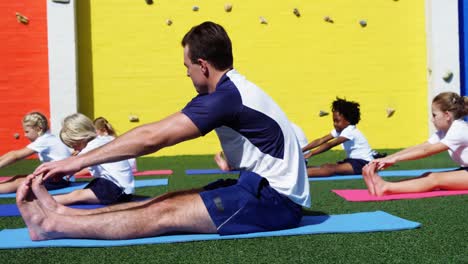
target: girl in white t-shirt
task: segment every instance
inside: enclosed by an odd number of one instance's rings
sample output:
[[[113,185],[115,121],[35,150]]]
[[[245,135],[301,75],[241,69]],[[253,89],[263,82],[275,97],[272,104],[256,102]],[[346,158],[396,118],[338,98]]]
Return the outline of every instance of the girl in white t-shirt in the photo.
[[[373,160],[372,151],[367,140],[362,133],[355,127],[360,120],[360,112],[359,103],[338,98],[332,103],[333,121],[334,129],[328,134],[320,138],[314,140],[302,148],[306,160],[316,155],[324,152],[338,145],[342,145],[346,153],[346,159],[338,162],[325,164],[315,167],[307,167],[308,177],[321,177],[335,175],[340,175],[361,174],[364,166]]]
[[[132,199],[134,192],[134,179],[131,166],[127,159],[121,161],[106,163],[92,166],[88,168],[89,171],[94,178],[84,189],[74,191],[67,194],[53,196],[58,203],[65,205],[75,203],[91,203],[110,204],[129,201]],[[74,149],[78,155],[86,153],[95,149],[112,141],[114,137],[108,135],[98,136],[92,121],[87,117],[81,114],[77,113],[69,116],[64,119],[62,129],[60,133],[61,140],[68,146]]]
[[[98,136],[110,136],[114,138],[118,136],[115,130],[111,124],[110,124],[106,118],[102,117],[99,117],[95,119],[94,118],[93,123],[96,129],[96,132]],[[136,159],[134,158],[127,160],[130,162],[133,172],[137,172],[137,168]]]
[[[70,150],[55,136],[48,132],[49,128],[47,118],[42,113],[36,112],[32,112],[24,116],[22,123],[25,137],[32,142],[22,149],[20,149],[11,151],[0,157],[0,168],[7,166],[34,154],[37,154],[41,162],[55,161],[64,159],[70,156]],[[0,193],[8,193],[15,192],[25,178],[25,174],[12,177],[6,181],[0,183]],[[45,183],[45,187],[49,190],[57,189],[67,187],[70,183],[69,178],[65,177],[64,179],[50,180]]]
[[[462,119],[468,114],[468,97],[464,97],[452,92],[439,93],[433,100],[432,105],[432,121],[437,131],[429,140],[421,144],[410,147],[381,159],[376,159],[363,169],[363,175],[370,194],[377,196],[381,196],[386,194],[426,192],[439,189],[450,190],[459,190],[468,189],[468,123]],[[376,171],[391,166],[397,162],[408,160],[415,160],[427,157],[447,150],[454,161],[460,165],[459,169],[443,172],[432,172],[424,173],[421,177],[403,181],[395,182],[389,182],[385,181],[378,175]]]

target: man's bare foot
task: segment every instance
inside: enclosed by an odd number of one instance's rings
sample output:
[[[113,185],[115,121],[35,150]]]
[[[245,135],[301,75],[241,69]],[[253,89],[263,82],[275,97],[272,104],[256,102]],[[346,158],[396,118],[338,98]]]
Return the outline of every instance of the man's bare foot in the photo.
[[[224,157],[223,152],[218,152],[214,157],[214,159],[217,164],[221,170],[226,171],[232,170],[231,169],[229,165]]]
[[[70,208],[67,207],[59,203],[52,197],[44,186],[43,183],[42,178],[43,177],[40,176],[36,177],[32,182],[32,190],[34,194],[37,198],[41,206],[50,211],[59,214],[71,214],[74,209]]]
[[[367,187],[370,194],[374,196],[376,195],[374,184],[372,178],[372,174],[375,173],[376,166],[375,163],[369,163],[368,165],[364,166],[362,174]]]
[[[26,201],[31,201],[33,197],[31,195],[31,185],[32,181],[26,178],[23,182],[17,189],[16,196],[16,202],[18,203]]]
[[[50,220],[48,216],[47,211],[42,208],[39,203],[31,188],[31,180],[26,181],[18,188],[16,198],[17,205],[25,223],[28,228],[29,233],[31,240],[35,241],[38,240],[45,240],[53,238],[50,231],[54,225]]]

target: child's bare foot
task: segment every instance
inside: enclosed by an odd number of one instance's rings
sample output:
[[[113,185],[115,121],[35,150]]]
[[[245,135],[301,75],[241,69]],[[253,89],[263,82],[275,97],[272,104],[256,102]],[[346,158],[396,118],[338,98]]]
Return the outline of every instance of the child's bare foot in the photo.
[[[376,194],[374,184],[372,178],[372,174],[375,173],[375,163],[369,163],[368,165],[364,166],[362,174],[367,187],[370,194],[375,196]]]
[[[382,196],[386,194],[386,190],[387,182],[382,179],[377,173],[374,169],[370,175],[372,183],[373,181],[374,191],[374,195],[377,196]]]
[[[230,167],[229,165],[223,156],[223,152],[218,152],[214,157],[215,162],[216,162],[220,169],[224,171],[228,171],[232,169]]]
[[[53,238],[51,235],[50,228],[54,226],[51,220],[48,216],[47,211],[42,208],[37,198],[32,191],[30,181],[25,181],[25,183],[20,186],[17,191],[17,195],[16,199],[17,205],[20,211],[24,221],[28,229],[31,240],[45,240]]]

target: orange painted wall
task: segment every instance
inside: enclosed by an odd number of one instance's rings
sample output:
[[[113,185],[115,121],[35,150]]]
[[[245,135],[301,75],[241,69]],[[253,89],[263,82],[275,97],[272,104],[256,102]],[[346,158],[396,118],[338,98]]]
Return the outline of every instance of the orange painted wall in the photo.
[[[48,66],[47,27],[47,1],[15,0],[17,1],[0,1],[0,108],[0,155],[10,150],[24,147],[29,141],[24,137],[21,122],[23,115],[31,111],[39,111],[49,117],[49,89]],[[16,18],[16,11],[29,18],[29,23],[25,25],[18,22]],[[15,133],[21,134],[19,139],[14,138]]]

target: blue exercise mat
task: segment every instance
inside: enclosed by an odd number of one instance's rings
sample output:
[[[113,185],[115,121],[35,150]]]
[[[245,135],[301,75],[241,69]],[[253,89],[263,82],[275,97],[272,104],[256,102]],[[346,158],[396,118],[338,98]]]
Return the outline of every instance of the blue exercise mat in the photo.
[[[168,184],[168,180],[169,179],[166,178],[162,179],[157,179],[139,180],[135,180],[135,188],[144,187],[157,186],[166,185]],[[90,182],[74,182],[68,187],[50,191],[48,192],[52,195],[69,193],[75,190],[82,189]],[[5,194],[0,194],[0,198],[14,198],[16,197],[16,193],[9,193]]]
[[[19,216],[21,215],[19,210],[16,204],[0,204],[0,217],[11,216]],[[108,205],[98,204],[74,204],[72,205],[68,205],[68,207],[79,209],[92,209],[99,208],[107,206]],[[133,201],[141,201],[149,198],[147,197],[139,197],[132,200]]]
[[[235,170],[229,171],[225,171],[218,169],[189,169],[184,172],[188,175],[198,175],[217,174],[237,174],[241,171]]]
[[[16,204],[1,204],[0,207],[0,217],[11,216],[19,216],[21,215],[18,208]],[[69,207],[81,209],[93,209],[103,207],[106,205],[96,204],[79,204],[77,205],[70,205]]]
[[[432,169],[410,170],[388,170],[380,171],[379,175],[387,177],[398,176],[418,176],[426,172],[432,172],[449,171],[457,168],[439,168],[437,169]],[[237,170],[229,171],[225,171],[218,169],[189,169],[184,172],[188,175],[197,175],[220,174],[237,174],[240,172]],[[320,177],[311,177],[308,181],[315,181],[336,180],[359,179],[363,176],[361,175],[334,175],[336,176]]]
[[[264,237],[331,233],[353,233],[366,232],[393,231],[418,228],[422,224],[401,218],[392,215],[382,211],[337,215],[309,216],[304,216],[302,221],[299,227],[285,230],[234,235],[221,236],[217,234],[183,234],[124,240],[105,240],[83,239],[62,239],[31,242],[27,228],[13,229],[5,229],[0,232],[0,249],[30,248],[51,247],[103,247],[135,245],[169,243],[210,240],[237,239]]]

